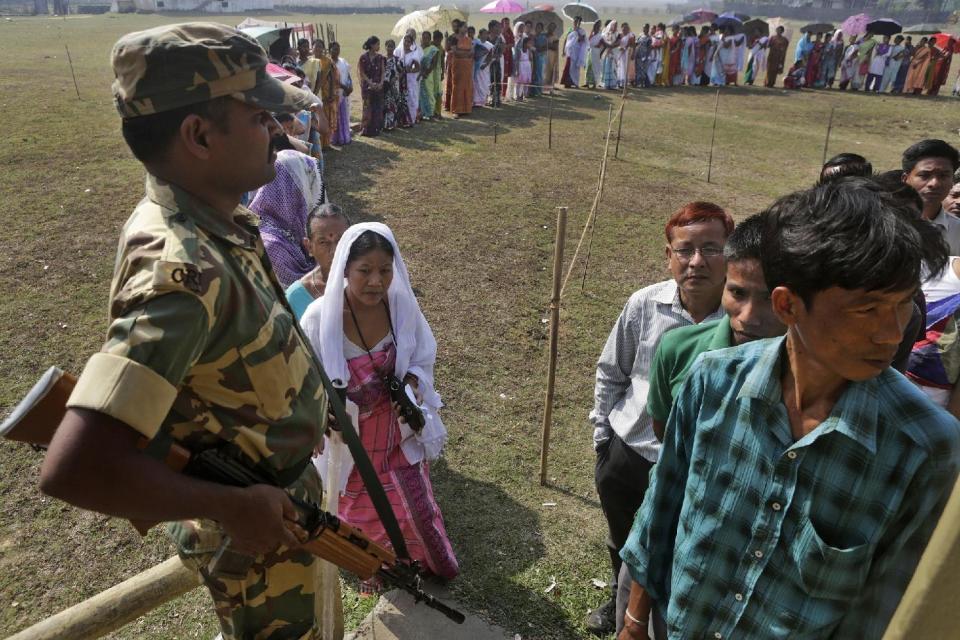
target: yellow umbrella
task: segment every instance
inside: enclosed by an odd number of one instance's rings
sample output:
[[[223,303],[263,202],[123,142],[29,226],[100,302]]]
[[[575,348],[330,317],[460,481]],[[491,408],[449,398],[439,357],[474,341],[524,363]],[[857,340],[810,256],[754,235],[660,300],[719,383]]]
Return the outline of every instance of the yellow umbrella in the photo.
[[[431,31],[435,29],[435,19],[424,10],[418,10],[404,16],[396,23],[391,33],[395,37],[403,37],[409,28],[415,30],[417,34],[427,31]]]

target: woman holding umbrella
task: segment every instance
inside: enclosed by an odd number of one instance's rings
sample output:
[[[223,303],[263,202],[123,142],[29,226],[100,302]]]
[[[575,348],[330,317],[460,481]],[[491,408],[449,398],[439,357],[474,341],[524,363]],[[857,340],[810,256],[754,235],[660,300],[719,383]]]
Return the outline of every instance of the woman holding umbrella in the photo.
[[[939,36],[932,38],[937,45],[935,49],[937,53],[936,60],[932,63],[931,80],[927,91],[927,95],[938,95],[940,87],[946,84],[953,53],[956,47],[956,39],[951,36],[946,38],[942,38]]]

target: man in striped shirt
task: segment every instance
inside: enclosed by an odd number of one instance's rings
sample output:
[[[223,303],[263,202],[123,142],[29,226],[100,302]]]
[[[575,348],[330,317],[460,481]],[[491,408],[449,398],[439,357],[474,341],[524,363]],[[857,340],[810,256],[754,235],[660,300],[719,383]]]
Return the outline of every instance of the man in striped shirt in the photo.
[[[960,424],[890,366],[909,320],[923,262],[935,274],[946,264],[947,248],[924,246],[922,222],[916,213],[864,178],[850,178],[782,198],[763,214],[761,260],[775,314],[787,327],[787,335],[703,354],[693,366],[669,414],[661,456],[622,555],[634,580],[619,640],[646,639],[651,602],[664,614],[669,638],[758,639],[880,638],[909,580],[954,484],[960,462]]]
[[[734,226],[731,216],[716,204],[694,201],[684,206],[671,217],[666,226],[666,256],[672,278],[636,291],[627,302],[606,343],[597,365],[594,410],[590,413],[597,456],[595,478],[601,505],[610,530],[608,542],[612,566],[611,596],[607,602],[588,614],[585,627],[597,636],[615,631],[617,580],[621,565],[619,551],[625,542],[636,511],[642,502],[650,469],[657,460],[660,445],[653,432],[652,420],[647,410],[650,365],[660,339],[669,329],[718,319],[724,315],[719,306],[725,277],[724,245]]]

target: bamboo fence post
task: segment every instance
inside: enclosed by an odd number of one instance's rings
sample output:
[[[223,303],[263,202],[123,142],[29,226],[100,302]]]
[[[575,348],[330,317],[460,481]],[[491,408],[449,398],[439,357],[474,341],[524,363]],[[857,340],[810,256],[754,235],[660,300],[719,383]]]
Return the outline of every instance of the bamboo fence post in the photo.
[[[498,132],[498,123],[494,123],[493,127],[494,135],[494,144],[497,144]]]
[[[68,46],[65,43],[65,49],[73,80],[73,81],[78,99],[82,101],[79,90],[78,84],[75,73],[74,68]]]
[[[101,637],[165,603],[201,585],[199,575],[184,565],[178,556],[173,557],[131,578],[11,636],[6,640],[90,640]]]
[[[553,109],[553,100],[554,94],[551,88],[549,96],[549,110],[548,133],[548,149],[552,149],[552,137]]]
[[[553,270],[553,286],[550,307],[550,315],[549,354],[542,433],[540,467],[540,486],[546,486],[549,443],[552,420],[558,350],[558,341],[562,271],[567,215],[567,207],[560,206],[558,209]]]
[[[714,145],[717,122],[718,111],[720,95],[720,89],[718,89],[716,94],[715,109],[709,156],[708,165],[707,182],[711,183],[712,167],[712,162]]]
[[[623,117],[623,115],[625,108],[626,96],[626,92],[624,92],[624,100],[621,106],[619,117],[618,131],[616,141],[615,149],[614,158],[618,158],[618,155],[621,137]]]
[[[828,147],[832,129],[832,125],[834,116],[835,106],[831,108],[830,116],[828,123],[823,151],[821,166],[826,163],[827,159]]]

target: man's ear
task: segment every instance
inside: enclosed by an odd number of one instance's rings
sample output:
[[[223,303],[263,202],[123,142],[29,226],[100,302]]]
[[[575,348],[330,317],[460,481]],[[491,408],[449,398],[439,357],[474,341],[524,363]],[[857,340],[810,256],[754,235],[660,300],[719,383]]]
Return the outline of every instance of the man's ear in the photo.
[[[179,133],[179,138],[188,153],[200,159],[209,159],[210,155],[208,144],[208,135],[210,131],[210,122],[199,116],[200,115],[192,114],[184,118],[180,126]]]
[[[806,306],[802,299],[788,288],[784,286],[777,286],[771,293],[771,305],[774,313],[783,325],[790,326],[796,324],[806,313]]]

